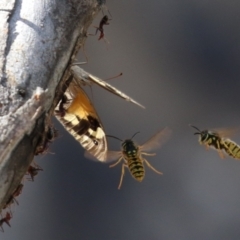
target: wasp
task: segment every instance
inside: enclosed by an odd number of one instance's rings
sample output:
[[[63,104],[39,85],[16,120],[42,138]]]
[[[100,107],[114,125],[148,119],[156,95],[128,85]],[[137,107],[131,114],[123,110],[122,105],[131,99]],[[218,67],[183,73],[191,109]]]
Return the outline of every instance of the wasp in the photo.
[[[204,145],[208,148],[211,147],[216,150],[217,150],[220,157],[224,159],[224,154],[223,150],[230,156],[236,159],[240,159],[240,146],[238,145],[233,141],[229,139],[224,137],[224,135],[232,133],[236,131],[235,129],[233,130],[212,131],[206,130],[202,131],[197,128],[197,127],[190,125],[190,126],[194,128],[199,132],[194,133],[194,135],[199,135],[199,143]]]
[[[153,136],[144,144],[140,146],[135,143],[132,139],[137,133],[134,134],[131,139],[127,139],[123,141],[121,139],[114,137],[122,142],[121,151],[108,151],[108,160],[115,160],[119,158],[116,163],[109,166],[113,167],[123,161],[122,165],[122,169],[120,181],[118,188],[119,190],[122,184],[123,178],[125,172],[125,168],[127,168],[134,179],[140,182],[144,179],[145,174],[144,163],[151,169],[158,174],[162,175],[162,173],[154,168],[143,156],[155,156],[155,153],[148,153],[148,151],[154,150],[162,145],[169,137],[171,133],[170,129],[166,127],[161,131],[158,132]],[[112,137],[114,136],[109,136]]]

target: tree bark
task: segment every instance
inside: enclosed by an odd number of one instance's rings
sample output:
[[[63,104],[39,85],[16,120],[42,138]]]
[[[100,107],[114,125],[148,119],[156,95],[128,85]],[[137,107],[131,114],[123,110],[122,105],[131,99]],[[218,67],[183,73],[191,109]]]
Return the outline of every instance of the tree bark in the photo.
[[[84,43],[87,36],[87,29],[94,18],[105,2],[98,0],[38,0],[34,1],[28,0],[1,0],[0,5],[0,81],[0,211],[4,208],[23,178],[35,155],[37,146],[45,139],[48,128],[51,124],[51,118],[54,108],[61,97],[66,86],[65,82],[70,76],[70,68],[75,59],[77,52]]]

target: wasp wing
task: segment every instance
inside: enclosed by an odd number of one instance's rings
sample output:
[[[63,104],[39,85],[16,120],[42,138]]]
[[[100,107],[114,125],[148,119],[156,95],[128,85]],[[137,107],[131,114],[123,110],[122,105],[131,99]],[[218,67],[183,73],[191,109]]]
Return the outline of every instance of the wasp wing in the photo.
[[[122,152],[120,151],[107,151],[107,152],[103,161],[101,162],[108,163],[118,160],[122,155]],[[85,151],[84,156],[89,159],[95,161],[100,161],[88,151]]]
[[[172,130],[167,127],[162,130],[158,132],[153,136],[146,142],[142,145],[140,147],[141,151],[150,151],[156,149],[160,147],[168,140],[169,140],[170,136],[171,136]]]
[[[106,82],[97,77],[94,76],[88,73],[78,66],[77,65],[73,65],[71,68],[72,71],[75,78],[79,80],[82,83],[89,84],[94,83],[98,85],[108,91],[122,98],[127,101],[131,102],[141,107],[141,108],[145,108],[145,107],[133,99]]]
[[[230,128],[216,128],[209,130],[212,132],[217,133],[220,137],[224,138],[231,137],[237,134],[239,134],[240,128],[240,127],[234,127]]]

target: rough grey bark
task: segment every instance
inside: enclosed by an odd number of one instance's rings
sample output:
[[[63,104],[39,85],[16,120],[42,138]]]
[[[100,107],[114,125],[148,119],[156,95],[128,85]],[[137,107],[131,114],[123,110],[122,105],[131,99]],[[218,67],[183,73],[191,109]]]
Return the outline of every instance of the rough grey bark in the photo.
[[[33,159],[37,146],[44,140],[48,127],[51,123],[51,117],[54,108],[61,97],[66,80],[70,77],[70,73],[69,68],[81,46],[83,45],[87,35],[87,30],[97,12],[101,9],[103,2],[99,0],[47,0],[35,1],[13,0],[1,0],[0,5],[0,101],[0,211],[5,206],[20,183]]]

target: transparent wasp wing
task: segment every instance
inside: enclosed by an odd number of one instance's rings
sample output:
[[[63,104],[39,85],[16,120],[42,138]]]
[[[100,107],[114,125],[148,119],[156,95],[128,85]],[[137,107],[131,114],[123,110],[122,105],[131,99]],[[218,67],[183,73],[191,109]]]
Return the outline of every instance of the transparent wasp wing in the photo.
[[[146,142],[142,145],[140,147],[141,151],[150,151],[158,148],[162,146],[165,142],[169,140],[170,136],[171,136],[172,130],[167,127],[162,130],[158,132],[153,136]]]
[[[107,163],[109,163],[117,160],[122,156],[122,152],[120,151],[107,151],[106,155],[105,156],[105,157],[102,162]],[[85,151],[84,156],[89,159],[95,161],[100,161],[88,151]]]
[[[133,99],[116,88],[104,81],[99,78],[88,73],[78,66],[77,65],[73,65],[71,68],[73,74],[75,78],[79,80],[82,84],[86,84],[91,85],[91,83],[94,83],[108,91],[116,95],[125,100],[133,103],[141,107],[141,108],[145,108],[145,107]]]
[[[230,128],[216,128],[209,130],[212,132],[217,133],[220,137],[225,138],[231,137],[237,134],[239,134],[240,130],[240,127],[234,127]]]

